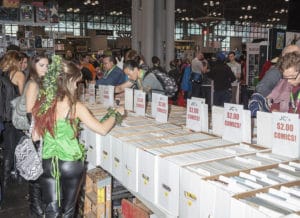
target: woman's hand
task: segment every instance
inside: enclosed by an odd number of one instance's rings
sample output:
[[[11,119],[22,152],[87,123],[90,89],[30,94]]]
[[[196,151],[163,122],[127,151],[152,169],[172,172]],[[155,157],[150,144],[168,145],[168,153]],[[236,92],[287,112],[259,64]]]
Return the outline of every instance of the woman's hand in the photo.
[[[121,107],[116,108],[117,113],[118,112],[123,116],[125,114],[125,110],[123,106],[119,106]]]

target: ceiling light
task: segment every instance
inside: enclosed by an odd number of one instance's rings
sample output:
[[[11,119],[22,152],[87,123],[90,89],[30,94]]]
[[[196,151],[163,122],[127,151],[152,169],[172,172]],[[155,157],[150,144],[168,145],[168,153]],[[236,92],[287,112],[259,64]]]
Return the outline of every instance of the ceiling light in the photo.
[[[83,4],[86,5],[90,5],[94,6],[99,4],[99,1],[97,0],[84,0]]]

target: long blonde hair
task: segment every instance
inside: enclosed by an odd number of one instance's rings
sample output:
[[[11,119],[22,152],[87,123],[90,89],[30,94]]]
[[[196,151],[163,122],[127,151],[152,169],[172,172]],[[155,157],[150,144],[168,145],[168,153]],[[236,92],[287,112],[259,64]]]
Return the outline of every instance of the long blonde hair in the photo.
[[[8,51],[7,51],[3,57],[0,63],[0,68],[3,72],[7,72],[8,73],[20,71],[20,65],[21,57],[18,51],[12,50]]]

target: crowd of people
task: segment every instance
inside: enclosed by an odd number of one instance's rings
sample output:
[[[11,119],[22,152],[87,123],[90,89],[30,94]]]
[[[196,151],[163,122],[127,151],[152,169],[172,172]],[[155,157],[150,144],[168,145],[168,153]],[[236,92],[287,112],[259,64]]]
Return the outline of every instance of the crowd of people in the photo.
[[[43,173],[37,180],[29,181],[29,194],[30,212],[29,217],[70,217],[74,217],[78,194],[82,183],[85,170],[84,162],[85,152],[77,138],[79,120],[91,129],[99,134],[104,135],[108,133],[115,124],[117,118],[120,119],[124,114],[124,108],[121,106],[112,110],[108,119],[100,123],[81,102],[77,101],[77,95],[76,91],[78,82],[82,81],[82,74],[80,68],[72,61],[67,61],[58,56],[48,57],[42,54],[38,54],[31,57],[24,56],[18,51],[12,50],[5,53],[0,62],[1,75],[6,78],[13,86],[15,90],[16,96],[25,94],[27,118],[32,127],[32,140],[37,149],[41,148],[41,153]],[[1,181],[1,185],[4,196],[3,198],[4,202],[6,198],[5,192],[11,177],[11,173],[14,169],[14,151],[20,139],[29,130],[24,130],[16,129],[10,119],[4,119],[1,115],[0,119],[1,125],[1,144],[3,159]],[[24,58],[26,58],[28,63],[28,69],[24,65]]]
[[[193,60],[185,59],[175,59],[169,63],[169,71],[163,66],[157,56],[152,57],[152,66],[146,64],[143,56],[134,50],[129,50],[122,59],[116,59],[110,51],[92,56],[83,54],[80,58],[75,58],[69,50],[64,58],[56,56],[50,57],[40,54],[29,57],[25,54],[15,50],[6,51],[0,62],[1,74],[11,82],[17,95],[25,94],[27,118],[33,128],[32,139],[37,148],[42,146],[42,162],[44,171],[38,180],[29,181],[29,197],[31,217],[58,217],[62,214],[66,217],[74,217],[76,201],[84,173],[84,152],[77,138],[79,120],[92,130],[105,136],[114,126],[117,118],[124,115],[124,107],[116,107],[109,118],[101,123],[91,114],[84,104],[78,101],[76,90],[79,83],[101,85],[110,85],[115,86],[115,93],[121,95],[126,88],[140,89],[146,92],[150,101],[152,92],[165,93],[165,84],[161,79],[171,77],[178,89],[174,89],[174,95],[170,96],[170,100],[179,104],[180,100],[185,100],[192,97],[204,98],[209,106],[213,105],[222,106],[226,103],[236,103],[240,101],[247,107],[248,97],[243,90],[247,92],[245,59],[242,55],[238,61],[234,52],[229,52],[227,58],[224,53],[219,52],[206,59],[202,52],[197,51]],[[257,111],[279,111],[300,114],[300,48],[294,45],[285,48],[277,63],[268,70],[257,85],[256,90],[249,103],[249,107],[254,117]],[[3,159],[1,181],[4,191],[14,167],[14,150],[20,139],[24,134],[24,130],[16,129],[10,120],[5,120],[0,117],[1,144],[3,152]],[[155,72],[167,75],[166,77],[159,77]],[[237,94],[239,86],[241,90],[241,95]]]

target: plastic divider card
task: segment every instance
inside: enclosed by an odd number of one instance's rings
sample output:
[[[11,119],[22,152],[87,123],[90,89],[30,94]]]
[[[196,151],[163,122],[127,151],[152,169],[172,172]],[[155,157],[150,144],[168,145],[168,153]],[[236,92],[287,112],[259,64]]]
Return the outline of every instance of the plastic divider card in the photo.
[[[133,95],[133,89],[129,88],[125,88],[125,109],[131,111],[133,111],[134,98]]]
[[[224,122],[224,107],[212,106],[212,133],[218,136],[222,136],[224,132],[224,125],[219,125]]]
[[[256,120],[257,122],[257,144],[263,146],[271,148],[272,146],[272,128],[269,127],[272,126],[272,113],[266,112],[262,112],[258,111]]]

